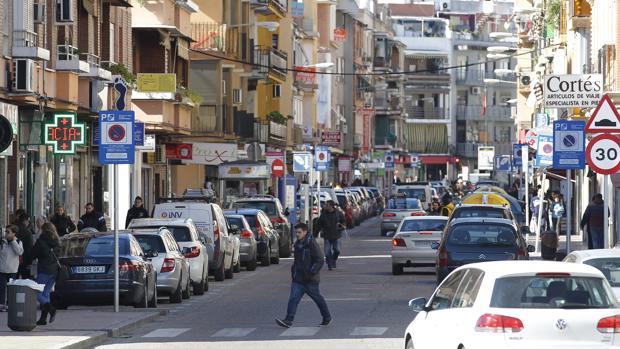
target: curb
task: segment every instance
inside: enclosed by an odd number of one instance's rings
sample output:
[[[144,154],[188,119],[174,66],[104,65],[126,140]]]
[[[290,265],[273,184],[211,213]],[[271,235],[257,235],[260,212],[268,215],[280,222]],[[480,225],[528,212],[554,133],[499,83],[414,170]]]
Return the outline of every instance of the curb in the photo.
[[[115,327],[108,329],[104,329],[107,333],[108,337],[117,337],[134,329],[146,323],[154,321],[157,318],[161,316],[169,314],[169,310],[165,309],[158,309],[158,310],[145,313],[145,315],[140,318],[132,320],[127,320],[121,323]]]
[[[77,341],[73,343],[67,344],[61,344],[53,349],[84,349],[91,348],[102,343],[106,341],[109,337],[106,331],[98,331],[96,332],[91,332],[94,334],[85,339]]]

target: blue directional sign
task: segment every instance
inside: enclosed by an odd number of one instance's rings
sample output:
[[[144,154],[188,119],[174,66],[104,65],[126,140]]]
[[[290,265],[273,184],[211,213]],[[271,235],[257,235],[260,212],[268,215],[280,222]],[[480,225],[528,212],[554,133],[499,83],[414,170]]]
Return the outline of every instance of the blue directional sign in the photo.
[[[495,171],[504,172],[509,172],[512,170],[511,161],[511,156],[509,155],[498,155],[500,156],[495,156],[494,163],[494,169]]]
[[[384,168],[387,170],[395,169],[394,168],[394,157],[392,153],[390,152],[385,152],[384,157],[384,164],[385,164]]]
[[[310,172],[312,162],[311,153],[307,152],[301,152],[297,153],[293,153],[293,171],[296,172],[302,172],[300,173],[307,172],[305,173]]]
[[[329,170],[331,163],[331,153],[328,146],[318,146],[318,144],[315,148],[315,155],[314,159],[315,169],[318,171],[325,171]]]
[[[522,156],[523,145],[521,144],[513,144],[512,165],[516,170],[516,171],[522,167],[522,162],[523,154]]]
[[[99,137],[100,141],[99,152],[99,162],[102,164],[134,164],[135,143],[134,130],[135,113],[132,111],[101,111],[99,114]]]
[[[134,125],[134,142],[135,146],[144,146],[144,145],[145,132],[144,123],[139,122],[135,122]]]
[[[581,169],[585,168],[585,121],[561,120],[553,122],[554,140],[553,169]]]

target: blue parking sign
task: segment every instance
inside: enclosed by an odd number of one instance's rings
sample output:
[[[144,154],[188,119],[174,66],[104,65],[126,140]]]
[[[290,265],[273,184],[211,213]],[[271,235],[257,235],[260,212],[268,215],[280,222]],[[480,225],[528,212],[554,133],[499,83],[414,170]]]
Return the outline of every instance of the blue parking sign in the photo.
[[[557,169],[581,169],[585,168],[585,121],[567,120],[558,120],[553,123],[554,141],[553,163],[552,168]]]

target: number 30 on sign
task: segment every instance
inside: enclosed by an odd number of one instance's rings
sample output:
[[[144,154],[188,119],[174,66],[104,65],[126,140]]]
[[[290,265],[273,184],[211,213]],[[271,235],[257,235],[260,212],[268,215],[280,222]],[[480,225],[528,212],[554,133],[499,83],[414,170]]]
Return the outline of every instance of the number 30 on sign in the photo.
[[[606,175],[616,173],[620,168],[620,138],[617,137],[611,134],[600,134],[592,139],[589,143],[586,149],[586,157],[589,165],[592,170],[597,173]]]

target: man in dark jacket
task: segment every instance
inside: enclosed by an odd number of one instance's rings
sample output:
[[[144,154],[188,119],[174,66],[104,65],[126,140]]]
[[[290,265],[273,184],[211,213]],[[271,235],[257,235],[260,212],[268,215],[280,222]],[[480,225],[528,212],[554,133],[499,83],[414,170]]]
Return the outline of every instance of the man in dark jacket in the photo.
[[[78,225],[78,230],[81,231],[86,228],[94,228],[101,232],[105,232],[107,229],[106,223],[103,214],[94,211],[94,205],[91,203],[87,203],[85,207],[86,213],[79,218]]]
[[[599,193],[594,196],[593,201],[586,209],[581,219],[580,226],[582,231],[587,224],[588,239],[589,241],[588,246],[594,249],[600,249],[604,248],[604,211],[605,207],[602,195]]]
[[[18,277],[22,279],[28,279],[32,278],[31,272],[32,256],[34,244],[33,232],[31,228],[30,222],[30,218],[26,212],[21,212],[17,218],[16,222],[19,230],[16,236],[23,244],[23,252],[21,260],[19,265],[18,272]]]
[[[59,236],[63,236],[72,232],[76,230],[76,226],[71,219],[65,212],[64,206],[58,205],[55,213],[50,220],[55,226]]]
[[[135,201],[134,199],[134,204],[129,210],[127,214],[125,226],[125,228],[127,228],[133,219],[145,218],[149,218],[149,215],[148,211],[144,208],[142,199],[140,196],[136,196]]]
[[[276,318],[276,323],[280,326],[287,328],[291,327],[296,313],[297,307],[305,293],[317,304],[323,319],[320,325],[325,326],[330,325],[332,318],[324,298],[320,293],[319,286],[320,278],[319,274],[324,262],[322,252],[316,240],[313,235],[308,233],[308,226],[303,223],[299,223],[295,226],[297,239],[294,245],[294,263],[291,268],[292,276],[292,282],[286,317],[283,319]]]
[[[320,231],[324,240],[324,252],[329,271],[336,267],[336,262],[340,253],[340,239],[342,235],[342,231],[344,228],[345,218],[341,211],[335,207],[335,204],[333,200],[328,200],[325,205],[318,220],[318,231]]]

